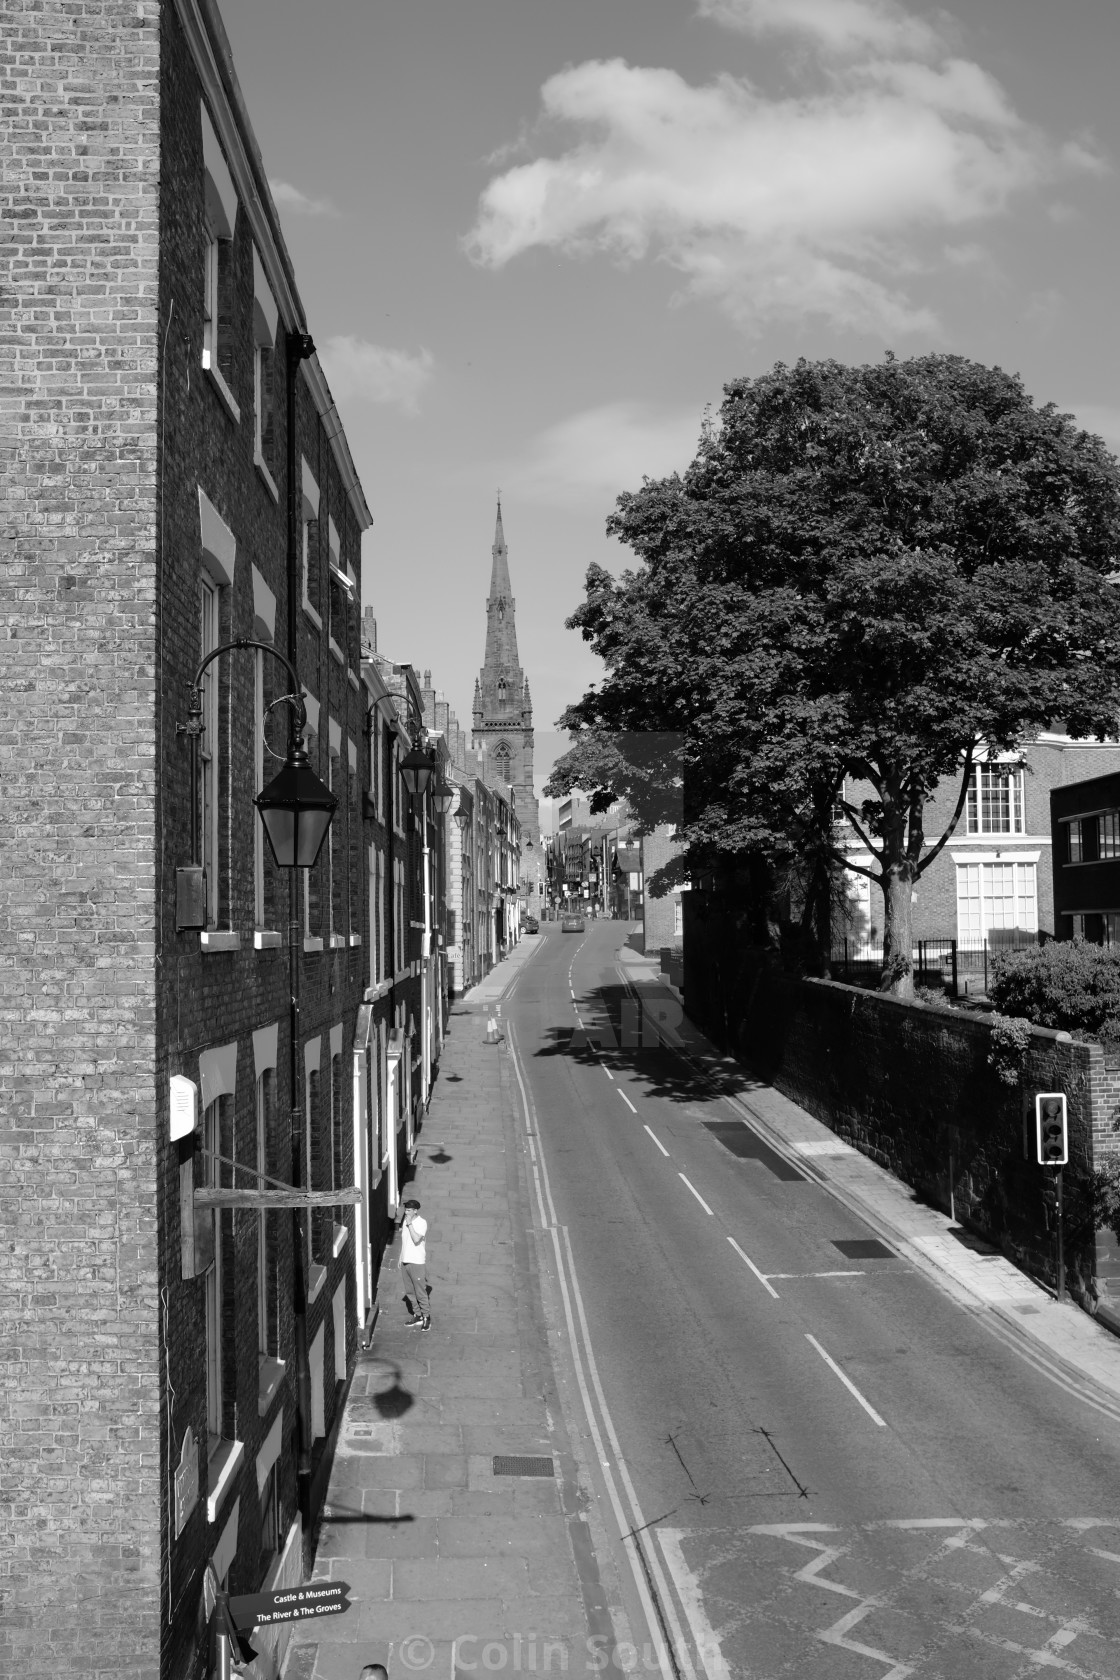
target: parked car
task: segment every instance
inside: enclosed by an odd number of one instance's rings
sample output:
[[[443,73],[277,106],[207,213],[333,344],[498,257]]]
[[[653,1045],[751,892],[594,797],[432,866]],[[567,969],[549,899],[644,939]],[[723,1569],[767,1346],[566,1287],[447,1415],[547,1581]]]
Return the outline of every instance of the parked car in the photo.
[[[523,931],[527,933],[536,934],[540,931],[539,923],[535,917],[526,917],[523,924]]]
[[[562,920],[561,927],[563,932],[583,932],[585,929],[585,924],[583,918],[579,916],[564,916]]]

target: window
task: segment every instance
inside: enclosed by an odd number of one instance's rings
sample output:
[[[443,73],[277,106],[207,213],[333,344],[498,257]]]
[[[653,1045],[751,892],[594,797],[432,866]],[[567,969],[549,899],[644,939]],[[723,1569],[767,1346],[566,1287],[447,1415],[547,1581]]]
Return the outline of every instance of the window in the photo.
[[[340,936],[346,924],[344,882],[345,836],[343,828],[345,820],[344,800],[340,800],[340,808],[329,826],[325,850],[327,858],[327,894],[330,911],[330,929],[332,937]],[[337,796],[344,786],[340,759],[341,741],[341,727],[331,718],[328,723],[328,788]]]
[[[218,789],[219,749],[218,664],[216,660],[203,672],[201,693],[203,730],[199,744],[199,797],[201,858],[206,877],[207,923],[211,928],[217,925],[219,901]],[[219,646],[219,592],[204,575],[200,580],[200,642],[199,663]]]
[[[233,420],[240,419],[238,406],[232,392],[234,325],[233,238],[238,205],[236,196],[222,150],[204,106],[202,110],[205,248],[203,266],[203,327],[202,366],[209,371]]]
[[[1084,841],[1083,824],[1081,819],[1074,819],[1067,824],[1068,843],[1067,848],[1067,858],[1070,863],[1078,863],[1084,860]]]
[[[681,899],[679,895],[674,897],[673,906],[674,917],[673,926],[673,934],[675,938],[683,938],[683,908]]]
[[[1097,817],[1098,855],[1100,859],[1111,859],[1120,857],[1120,811],[1107,811]]]
[[[267,1475],[260,1491],[260,1511],[261,1533],[258,1572],[263,1574],[278,1552],[281,1529],[279,1501],[278,1465],[274,1462]]]
[[[267,657],[261,648],[254,649],[254,793],[259,794],[265,785],[265,741],[267,686],[265,662]],[[254,857],[254,926],[263,929],[269,927],[266,887],[266,846],[263,824],[257,816],[253,823]]]
[[[360,914],[359,872],[360,866],[360,792],[357,769],[358,763],[357,750],[353,741],[347,740],[347,791],[346,824],[348,862],[346,887],[348,919],[347,924],[351,936],[359,933],[358,918]]]
[[[257,1291],[258,1351],[261,1356],[269,1356],[273,1346],[269,1305],[268,1232],[268,1211],[262,1207],[257,1212]],[[268,1150],[268,1129],[270,1086],[270,1074],[266,1071],[256,1080],[256,1168],[259,1173],[267,1173],[269,1169]],[[261,1190],[267,1187],[263,1179],[255,1179],[254,1187]]]
[[[333,655],[339,663],[347,664],[349,645],[349,610],[357,584],[348,568],[344,570],[341,562],[339,538],[333,519],[328,518],[329,644]]]
[[[968,789],[966,807],[966,831],[971,834],[999,834],[1020,833],[1024,831],[1023,810],[1023,773],[1021,768],[1012,765],[984,763],[976,766]]]
[[[302,604],[305,612],[318,629],[322,630],[320,588],[319,513],[320,496],[317,484],[305,458],[301,458],[302,472],[302,529],[301,546]]]
[[[262,266],[259,254],[254,246],[254,296],[253,319],[254,367],[254,460],[274,498],[278,500],[278,491],[274,480],[277,467],[276,453],[275,352],[278,318],[278,310]]]
[[[957,871],[958,937],[962,944],[978,945],[991,940],[993,933],[1017,932],[1029,934],[1037,931],[1036,867],[1034,863],[1007,862],[958,863]]]
[[[394,954],[394,973],[398,973],[404,968],[405,959],[404,918],[405,914],[404,865],[402,860],[394,858],[393,865],[394,887]]]
[[[305,1048],[305,1117],[304,1166],[305,1184],[308,1189],[321,1189],[321,1178],[315,1169],[316,1157],[319,1141],[318,1120],[320,1091],[319,1060],[322,1040],[317,1037],[309,1042]],[[322,1251],[322,1208],[312,1206],[309,1217],[304,1217],[307,1248],[306,1257],[309,1267]]]
[[[223,1430],[222,1292],[222,1265],[220,1219],[219,1210],[213,1209],[209,1215],[214,1227],[213,1258],[205,1277],[206,1399],[208,1451],[211,1455],[221,1440]],[[218,1155],[221,1149],[220,1099],[208,1104],[203,1116],[204,1168],[205,1182],[211,1188],[220,1184]]]
[[[343,1165],[342,1142],[343,1120],[343,1086],[342,1075],[343,1059],[340,1051],[334,1051],[332,1046],[330,1089],[330,1110],[331,1189],[338,1190],[343,1184]],[[344,1217],[344,1207],[340,1204],[334,1207],[333,1216],[336,1224],[342,1224]]]

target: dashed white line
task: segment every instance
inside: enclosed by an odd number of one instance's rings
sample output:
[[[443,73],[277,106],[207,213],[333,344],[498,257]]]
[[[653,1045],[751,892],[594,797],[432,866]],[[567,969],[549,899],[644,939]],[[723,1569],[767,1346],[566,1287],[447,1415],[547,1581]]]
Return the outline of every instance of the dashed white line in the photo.
[[[670,1154],[648,1125],[645,1125],[644,1128],[666,1158]]]
[[[817,1279],[847,1277],[861,1277],[867,1275],[865,1271],[844,1269],[843,1270],[819,1272],[814,1273],[780,1274],[766,1274],[769,1278],[779,1280],[810,1279]]]
[[[630,1100],[622,1090],[616,1086],[618,1093],[633,1113],[637,1112],[635,1107]]]
[[[768,1279],[759,1269],[741,1248],[734,1238],[728,1236],[728,1241],[748,1267],[771,1296],[775,1299],[779,1299],[778,1292],[773,1289]]]
[[[885,1421],[875,1410],[838,1365],[811,1334],[806,1333],[806,1338],[865,1410],[878,1427],[886,1427]]]
[[[611,1081],[614,1082],[614,1076],[609,1069],[604,1066],[604,1070]]]
[[[700,1204],[708,1215],[712,1217],[713,1211],[704,1200],[699,1193],[683,1173],[679,1173],[678,1176]]]

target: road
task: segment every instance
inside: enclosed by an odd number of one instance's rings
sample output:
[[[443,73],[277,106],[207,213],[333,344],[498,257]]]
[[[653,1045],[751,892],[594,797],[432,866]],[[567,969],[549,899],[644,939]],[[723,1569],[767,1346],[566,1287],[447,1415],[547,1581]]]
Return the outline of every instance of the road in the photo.
[[[582,936],[545,924],[542,950],[524,970],[504,1012],[541,1172],[539,1202],[567,1271],[573,1345],[621,1527],[645,1528],[635,1586],[672,1652],[663,1672],[690,1679],[795,1680],[1013,1680],[1045,1670],[1120,1680],[1120,1425],[1048,1378],[888,1249],[823,1187],[777,1155],[668,1048],[595,1048],[594,1023],[607,1019],[619,1039],[623,1008],[633,1009],[617,959],[626,925],[598,920]]]

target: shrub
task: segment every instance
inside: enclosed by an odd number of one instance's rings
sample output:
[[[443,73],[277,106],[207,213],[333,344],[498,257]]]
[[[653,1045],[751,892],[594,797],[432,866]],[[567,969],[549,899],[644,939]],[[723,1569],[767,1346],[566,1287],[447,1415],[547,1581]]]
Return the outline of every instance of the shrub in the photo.
[[[1010,1085],[1017,1085],[1030,1039],[1030,1023],[1026,1020],[993,1013],[990,1019],[991,1034],[988,1058],[989,1065],[993,1067],[1001,1081]]]
[[[1042,947],[1009,952],[995,959],[987,990],[989,998],[997,1008],[1025,1017],[1036,1025],[1097,1036],[1115,1036],[1120,1024],[1120,957],[1105,949],[1079,939],[1072,941],[1051,941]]]

